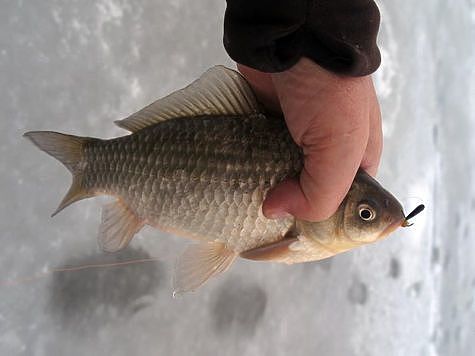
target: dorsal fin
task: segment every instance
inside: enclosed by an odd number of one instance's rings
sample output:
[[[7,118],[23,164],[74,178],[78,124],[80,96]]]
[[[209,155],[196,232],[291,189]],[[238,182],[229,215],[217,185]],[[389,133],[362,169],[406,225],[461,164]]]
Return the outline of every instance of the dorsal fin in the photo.
[[[203,115],[239,115],[257,113],[261,111],[257,100],[247,81],[237,72],[220,65],[209,69],[198,79],[186,87],[158,100],[123,120],[114,121],[118,126],[133,132],[166,120],[179,117],[191,117]]]

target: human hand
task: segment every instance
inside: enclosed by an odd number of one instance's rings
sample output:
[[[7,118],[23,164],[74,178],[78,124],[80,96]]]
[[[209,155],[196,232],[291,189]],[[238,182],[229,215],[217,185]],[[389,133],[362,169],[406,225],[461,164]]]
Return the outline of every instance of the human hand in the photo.
[[[292,138],[304,151],[304,167],[298,180],[289,179],[281,183],[268,193],[263,205],[263,214],[270,218],[277,218],[290,214],[300,219],[311,221],[319,221],[330,217],[336,210],[348,191],[359,166],[372,175],[376,174],[382,150],[382,131],[380,110],[371,77],[345,77],[329,72],[308,59],[304,58],[286,72],[270,74],[261,72],[238,64],[239,70],[251,85],[262,103],[271,111],[282,111]]]

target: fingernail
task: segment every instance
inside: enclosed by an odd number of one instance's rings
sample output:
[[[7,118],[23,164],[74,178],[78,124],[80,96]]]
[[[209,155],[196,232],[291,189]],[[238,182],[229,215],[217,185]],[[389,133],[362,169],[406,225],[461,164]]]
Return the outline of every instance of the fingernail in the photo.
[[[291,218],[292,216],[292,215],[285,211],[279,210],[275,210],[277,211],[268,211],[266,215],[268,218],[273,219],[278,219]]]

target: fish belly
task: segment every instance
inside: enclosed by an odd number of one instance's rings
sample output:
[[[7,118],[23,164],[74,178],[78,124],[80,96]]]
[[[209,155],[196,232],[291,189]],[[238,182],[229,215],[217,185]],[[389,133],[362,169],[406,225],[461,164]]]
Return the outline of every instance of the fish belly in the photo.
[[[86,159],[85,180],[88,187],[95,192],[119,196],[136,214],[148,224],[187,237],[223,242],[234,251],[239,252],[279,240],[293,224],[293,219],[268,220],[263,216],[261,208],[266,192],[273,186],[287,177],[296,177],[302,168],[301,150],[293,143],[282,118],[270,118],[260,115],[247,117],[226,116],[222,117],[201,117],[172,119],[141,130],[128,136],[93,143],[86,147]]]

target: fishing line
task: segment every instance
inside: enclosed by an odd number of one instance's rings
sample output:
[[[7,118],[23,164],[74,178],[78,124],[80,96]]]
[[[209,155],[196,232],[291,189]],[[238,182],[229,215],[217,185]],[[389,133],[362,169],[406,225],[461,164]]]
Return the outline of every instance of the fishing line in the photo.
[[[38,279],[44,278],[51,274],[61,272],[72,272],[84,270],[89,269],[106,268],[113,267],[119,267],[128,265],[160,261],[162,259],[156,258],[144,258],[142,259],[137,259],[122,261],[106,263],[98,263],[75,266],[70,266],[54,268],[37,274],[25,277],[8,280],[0,282],[0,287],[20,285],[28,283]]]

